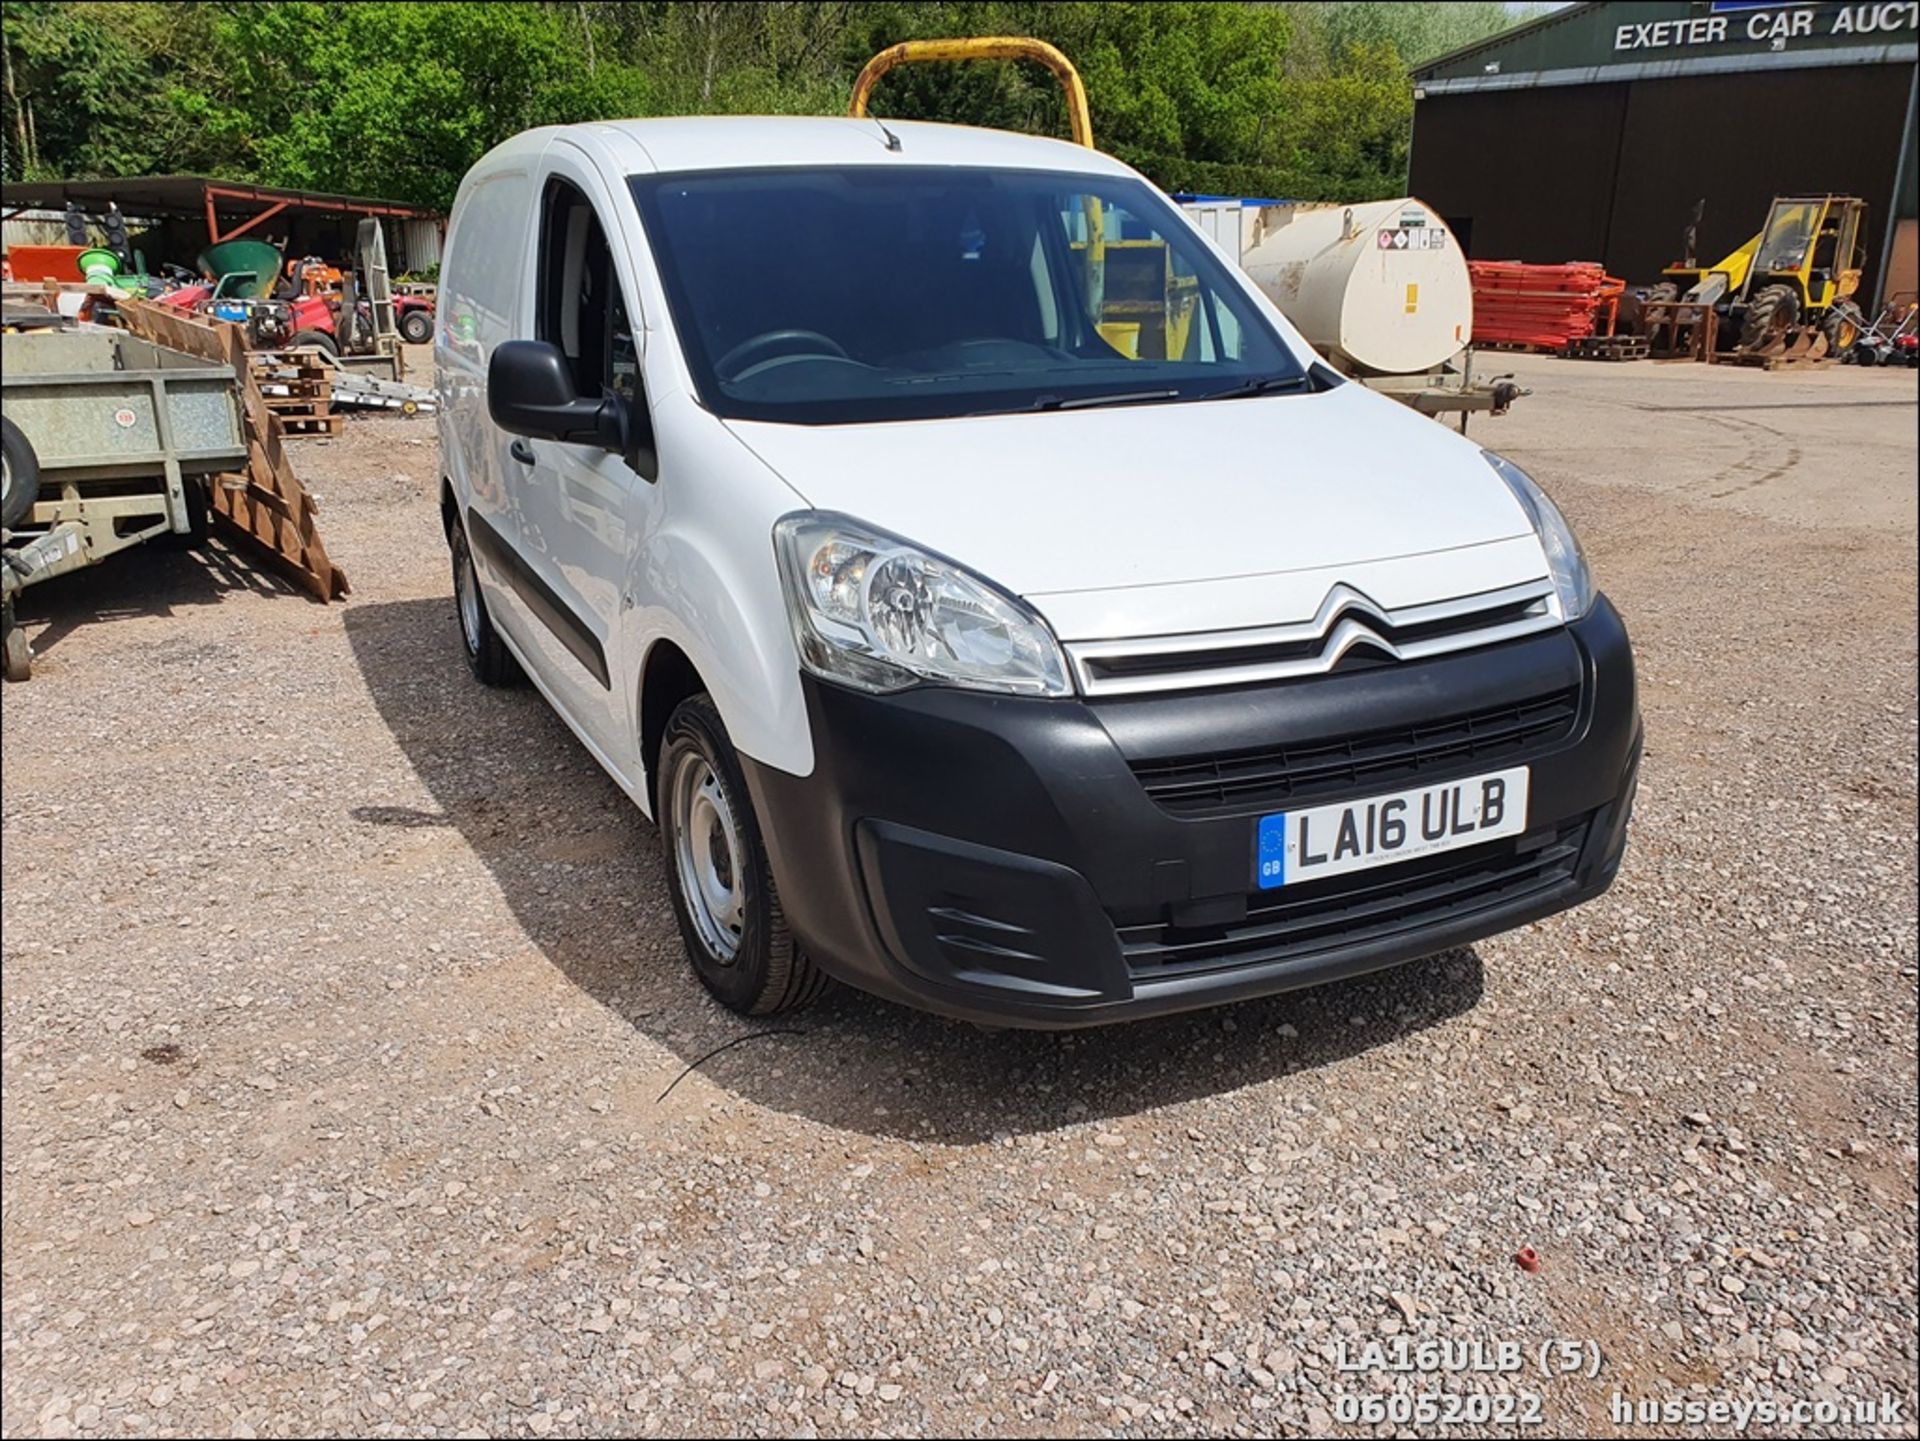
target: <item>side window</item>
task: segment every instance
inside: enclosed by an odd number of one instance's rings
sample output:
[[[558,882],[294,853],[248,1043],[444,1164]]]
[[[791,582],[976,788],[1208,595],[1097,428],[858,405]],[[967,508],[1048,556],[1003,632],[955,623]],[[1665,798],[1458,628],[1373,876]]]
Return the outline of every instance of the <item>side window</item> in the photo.
[[[523,173],[507,173],[485,180],[469,196],[454,225],[443,267],[443,303],[449,306],[449,335],[456,344],[490,348],[511,336],[511,321],[518,291],[522,249],[516,237],[523,235],[532,183]]]
[[[535,323],[537,338],[557,345],[569,360],[577,392],[584,397],[617,394],[631,398],[638,390],[638,351],[630,313],[618,282],[605,232],[587,197],[567,181],[557,178],[548,181],[542,203]]]

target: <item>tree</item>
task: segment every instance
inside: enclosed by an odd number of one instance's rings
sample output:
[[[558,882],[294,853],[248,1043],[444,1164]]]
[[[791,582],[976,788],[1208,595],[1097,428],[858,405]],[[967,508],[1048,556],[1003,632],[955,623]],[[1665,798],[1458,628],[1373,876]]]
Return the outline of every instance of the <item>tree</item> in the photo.
[[[1495,32],[1515,18],[1501,3],[1150,3],[1146,0],[635,0],[476,0],[472,3],[182,0],[178,3],[10,0],[4,11],[5,122],[0,124],[0,164],[8,177],[127,175],[186,169],[271,184],[378,195],[446,207],[470,163],[492,145],[529,125],[657,113],[839,113],[858,67],[874,52],[903,38],[1028,33],[1060,45],[1085,76],[1098,142],[1167,187],[1333,201],[1378,198],[1403,189],[1413,62]],[[884,80],[874,112],[1068,135],[1064,106],[1053,78],[1038,66],[998,63],[900,68]]]
[[[142,173],[155,159],[153,130],[145,117],[160,106],[160,82],[152,65],[114,13],[122,8],[111,4],[10,3],[4,11],[6,104],[9,110],[4,168],[10,178],[36,177],[47,172],[46,160],[77,161],[82,175]]]

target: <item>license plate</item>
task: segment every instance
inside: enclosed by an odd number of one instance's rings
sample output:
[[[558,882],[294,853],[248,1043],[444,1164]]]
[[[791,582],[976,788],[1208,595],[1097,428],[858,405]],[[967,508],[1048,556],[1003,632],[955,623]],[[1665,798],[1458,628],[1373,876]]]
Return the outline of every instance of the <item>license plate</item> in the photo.
[[[1465,779],[1434,784],[1385,795],[1264,816],[1259,821],[1256,842],[1256,870],[1259,889],[1269,889],[1400,862],[1522,833],[1527,823],[1529,768],[1519,767]]]

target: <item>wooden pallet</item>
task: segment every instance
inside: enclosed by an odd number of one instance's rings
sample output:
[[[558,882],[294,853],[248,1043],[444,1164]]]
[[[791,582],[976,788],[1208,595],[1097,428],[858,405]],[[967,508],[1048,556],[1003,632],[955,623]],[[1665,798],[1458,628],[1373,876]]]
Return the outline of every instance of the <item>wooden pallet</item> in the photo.
[[[1647,359],[1650,355],[1649,343],[1645,337],[1634,335],[1576,337],[1568,342],[1563,352],[1567,358],[1603,361],[1627,361]]]
[[[336,437],[344,429],[346,417],[339,413],[313,414],[294,414],[283,411],[276,411],[284,435],[291,439],[318,436]]]
[[[326,371],[331,369],[320,347],[304,346],[249,351],[249,366],[256,371],[292,369]]]
[[[281,410],[303,405],[318,404],[324,407],[331,402],[333,392],[331,378],[307,379],[286,379],[275,377],[262,377],[255,380],[270,409]]]
[[[294,425],[297,421],[325,421],[333,418],[333,372],[311,347],[283,351],[250,353],[248,362],[251,379],[268,410],[284,419],[288,436],[337,433],[317,425]]]
[[[1783,348],[1756,352],[1737,350],[1718,356],[1719,363],[1758,369],[1770,372],[1784,369],[1807,368],[1825,365],[1834,359],[1823,338],[1817,335]]]
[[[280,382],[267,381],[260,385],[262,400],[272,412],[284,415],[324,415],[332,413],[332,393],[330,384],[323,382],[314,387],[291,385]]]

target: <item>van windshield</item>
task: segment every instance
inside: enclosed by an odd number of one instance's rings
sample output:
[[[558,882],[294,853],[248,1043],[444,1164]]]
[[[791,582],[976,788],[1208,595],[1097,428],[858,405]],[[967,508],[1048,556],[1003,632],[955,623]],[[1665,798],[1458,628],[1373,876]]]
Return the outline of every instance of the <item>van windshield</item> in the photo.
[[[722,417],[827,424],[1173,401],[1280,390],[1302,380],[1302,368],[1220,259],[1156,191],[1133,178],[967,168],[874,167],[783,169],[636,177],[631,184],[702,403]]]

